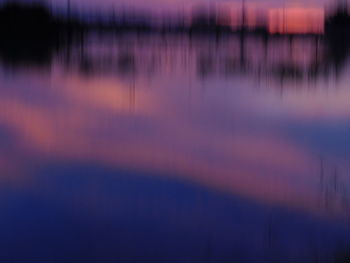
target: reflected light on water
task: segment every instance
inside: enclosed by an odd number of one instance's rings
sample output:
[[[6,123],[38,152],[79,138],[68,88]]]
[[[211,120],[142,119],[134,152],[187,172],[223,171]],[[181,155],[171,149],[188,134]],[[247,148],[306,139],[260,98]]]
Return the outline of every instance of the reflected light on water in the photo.
[[[59,58],[51,68],[51,78],[21,78],[20,72],[16,76],[17,82],[4,79],[5,88],[1,97],[1,120],[18,138],[14,150],[26,155],[31,159],[37,154],[55,158],[89,160],[113,165],[175,174],[183,179],[198,182],[214,188],[247,196],[252,198],[320,212],[324,209],[319,206],[319,157],[329,153],[322,149],[322,141],[315,147],[304,142],[313,130],[322,137],[331,132],[317,131],[317,127],[325,127],[337,117],[340,122],[348,117],[348,106],[340,103],[348,94],[347,89],[338,84],[340,88],[331,98],[325,90],[310,91],[310,83],[303,81],[298,84],[287,80],[283,85],[284,93],[280,95],[280,83],[267,71],[264,78],[255,69],[256,65],[252,64],[260,54],[248,56],[241,75],[221,77],[220,69],[222,61],[210,55],[213,47],[209,42],[194,49],[187,43],[169,45],[166,40],[157,44],[146,39],[141,46],[131,38],[125,40],[129,45],[127,53],[117,44],[108,40],[97,46],[93,40],[84,47],[85,53],[62,65]],[[215,47],[219,58],[238,56],[224,42]],[[298,48],[296,60],[303,67],[310,65],[303,55],[303,48]],[[312,39],[294,39],[296,46],[305,47],[314,43]],[[280,48],[282,54],[287,43],[272,40],[271,46]],[[116,49],[115,60],[98,55]],[[195,76],[200,67],[204,67],[206,82]],[[90,73],[81,72],[80,63],[89,63]],[[157,75],[146,73],[151,63]],[[348,156],[328,156],[343,162]],[[113,77],[112,69],[124,75]],[[280,62],[271,60],[271,69]],[[125,71],[130,65],[134,68],[133,72]],[[300,91],[294,90],[293,85],[300,85]],[[246,49],[252,44],[247,38]],[[310,96],[303,91],[309,90]]]
[[[71,237],[84,247],[92,245],[96,254],[115,260],[115,249],[122,262],[133,262],[143,250],[153,261],[156,253],[147,254],[155,247],[161,248],[160,262],[203,262],[195,257],[213,258],[213,262],[231,262],[242,257],[242,262],[256,262],[256,256],[270,262],[271,258],[290,259],[284,262],[311,262],[309,258],[323,257],[325,262],[344,245],[350,244],[348,227],[349,213],[349,128],[350,108],[349,103],[347,50],[342,50],[342,59],[338,57],[332,44],[317,36],[279,36],[233,35],[220,38],[127,34],[122,36],[88,35],[46,55],[45,63],[36,62],[33,68],[27,59],[7,57],[1,60],[0,115],[0,165],[2,169],[0,208],[5,213],[4,225],[16,225],[18,215],[29,218],[18,232],[27,241],[37,234],[39,246],[34,245],[29,254],[43,245],[40,238],[53,242],[52,247],[62,247],[66,251],[66,238]],[[0,244],[10,240],[20,247],[18,236],[4,231],[5,238],[0,238]],[[80,254],[82,249],[76,248],[60,256]],[[288,21],[288,30],[300,29],[300,25]],[[232,256],[231,244],[238,252],[243,256]],[[41,219],[40,228],[48,231],[37,230],[37,217]],[[54,224],[61,226],[66,231],[59,232]],[[182,256],[187,259],[196,258],[191,261],[180,261]],[[302,11],[300,17],[308,15]]]

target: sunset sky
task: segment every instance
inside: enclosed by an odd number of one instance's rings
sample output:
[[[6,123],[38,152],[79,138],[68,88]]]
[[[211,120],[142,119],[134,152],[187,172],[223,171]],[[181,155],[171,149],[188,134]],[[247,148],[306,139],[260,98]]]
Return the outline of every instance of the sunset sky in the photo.
[[[188,5],[197,5],[214,3],[229,4],[236,5],[242,2],[239,0],[71,0],[73,5],[77,5],[81,7],[87,7],[91,6],[98,7],[108,7],[121,5],[126,6],[131,6],[154,9],[165,9],[169,8],[172,9],[181,7]],[[264,7],[280,7],[284,5],[292,5],[314,7],[318,7],[333,2],[333,0],[310,0],[306,1],[298,0],[261,0],[263,1],[255,0],[246,0],[247,4]],[[66,3],[66,0],[49,0],[57,4]]]
[[[260,1],[256,0],[246,0],[246,21],[249,26],[256,26],[259,22],[258,14],[265,16],[262,23],[267,23],[270,32],[277,33],[282,33],[286,32],[293,33],[317,33],[323,31],[324,12],[324,8],[328,6],[333,0],[264,0]],[[194,7],[203,6],[218,6],[232,15],[231,20],[231,26],[237,26],[240,22],[242,0],[70,0],[73,7],[79,10],[94,10],[102,13],[110,10],[114,8],[121,8],[143,10],[162,14],[170,12],[189,11]],[[68,0],[50,0],[54,6],[61,5],[65,6]]]

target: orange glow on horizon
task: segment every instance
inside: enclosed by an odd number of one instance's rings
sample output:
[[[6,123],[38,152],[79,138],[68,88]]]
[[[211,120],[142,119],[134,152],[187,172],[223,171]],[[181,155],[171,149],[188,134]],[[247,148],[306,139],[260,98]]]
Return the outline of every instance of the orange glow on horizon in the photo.
[[[324,31],[324,22],[325,14],[324,9],[320,8],[308,8],[290,7],[285,8],[275,8],[269,9],[268,14],[268,29],[270,33],[277,34],[282,34],[289,33],[294,34],[323,33]]]

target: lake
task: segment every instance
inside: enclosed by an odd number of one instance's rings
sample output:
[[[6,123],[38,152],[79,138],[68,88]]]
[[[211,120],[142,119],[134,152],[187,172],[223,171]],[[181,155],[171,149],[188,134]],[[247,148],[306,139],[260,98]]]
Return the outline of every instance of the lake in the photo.
[[[350,247],[350,86],[350,67],[347,48],[335,44],[320,36],[270,37],[229,35],[220,37],[200,36],[126,34],[114,36],[100,34],[70,41],[61,46],[44,49],[26,45],[13,51],[0,50],[0,234],[0,262],[288,262],[348,262]]]

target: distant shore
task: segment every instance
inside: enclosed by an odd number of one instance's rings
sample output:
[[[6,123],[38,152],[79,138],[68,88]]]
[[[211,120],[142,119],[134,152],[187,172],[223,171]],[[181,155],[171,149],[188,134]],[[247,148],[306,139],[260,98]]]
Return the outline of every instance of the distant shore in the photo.
[[[269,30],[267,25],[261,25],[253,27],[247,26],[243,16],[240,27],[232,27],[223,22],[227,20],[223,14],[217,13],[213,13],[197,12],[190,22],[186,22],[181,17],[176,20],[170,19],[161,23],[154,23],[154,19],[149,14],[116,12],[108,15],[79,15],[68,8],[66,14],[54,12],[47,6],[41,3],[34,3],[28,4],[13,2],[9,2],[0,6],[0,33],[4,38],[11,39],[18,39],[22,40],[37,39],[41,41],[49,39],[61,38],[68,35],[72,36],[91,32],[112,33],[136,32],[141,33],[172,34],[205,35],[212,35],[217,37],[221,35],[235,34],[239,34],[243,35],[247,34],[264,36],[265,37],[279,35],[290,35],[294,36],[301,35],[319,36],[327,34],[328,32],[343,31],[347,31],[350,27],[350,19],[347,12],[339,12],[329,17],[325,20],[326,32],[310,33],[276,33],[272,34]]]

